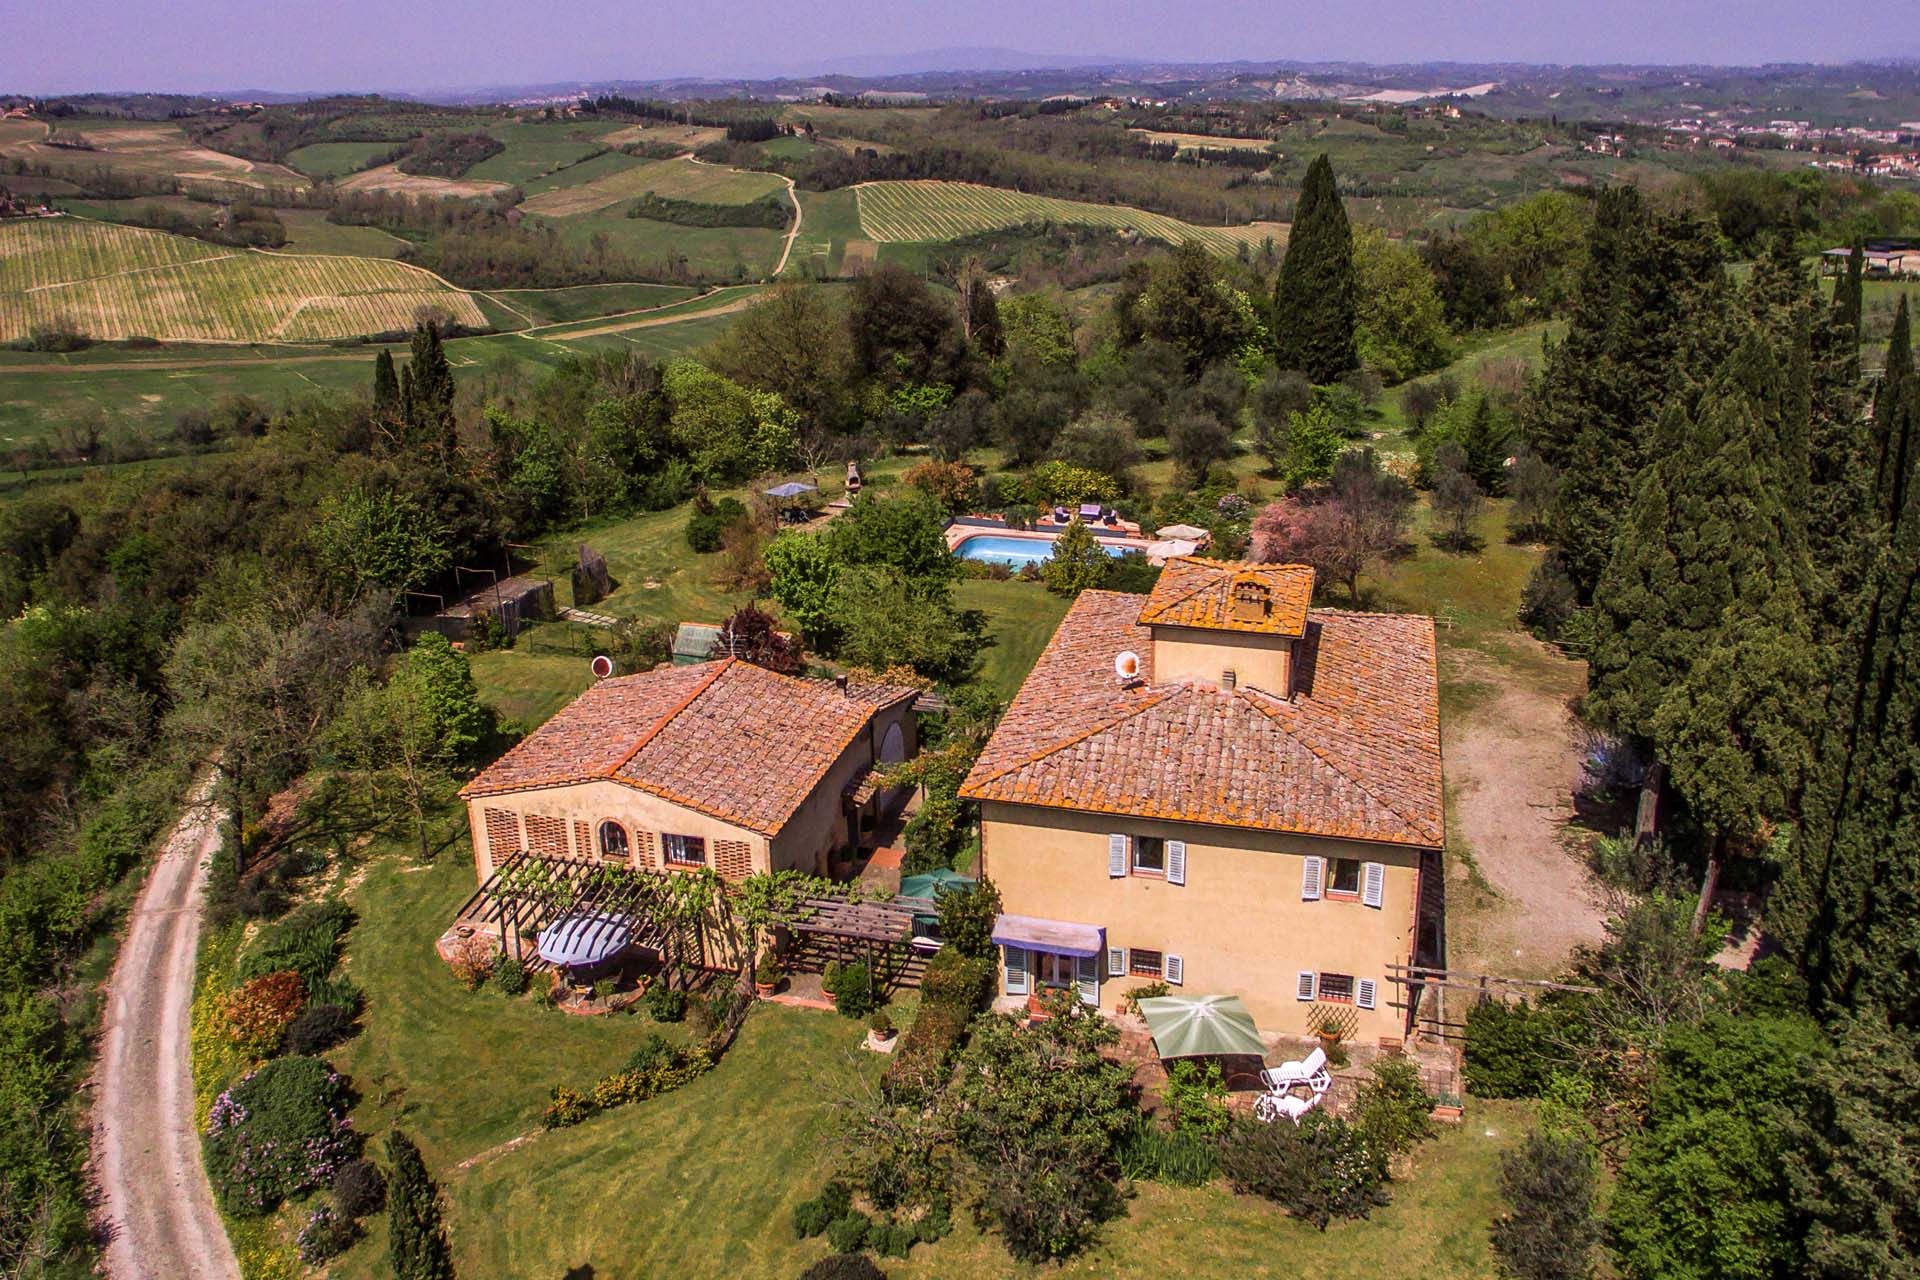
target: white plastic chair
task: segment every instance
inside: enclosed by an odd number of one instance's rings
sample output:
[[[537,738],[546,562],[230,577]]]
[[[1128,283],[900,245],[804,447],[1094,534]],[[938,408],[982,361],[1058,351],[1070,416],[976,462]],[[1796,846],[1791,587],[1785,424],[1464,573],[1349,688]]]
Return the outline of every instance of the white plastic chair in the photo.
[[[1305,1097],[1287,1092],[1276,1092],[1263,1095],[1254,1102],[1254,1116],[1265,1123],[1272,1123],[1283,1117],[1297,1125],[1303,1116],[1319,1105],[1322,1095],[1317,1092]]]
[[[1311,1089],[1316,1098],[1325,1093],[1332,1086],[1327,1056],[1323,1049],[1315,1048],[1304,1060],[1290,1061],[1262,1071],[1261,1076],[1270,1090],[1276,1093],[1284,1093],[1297,1085],[1304,1085]]]

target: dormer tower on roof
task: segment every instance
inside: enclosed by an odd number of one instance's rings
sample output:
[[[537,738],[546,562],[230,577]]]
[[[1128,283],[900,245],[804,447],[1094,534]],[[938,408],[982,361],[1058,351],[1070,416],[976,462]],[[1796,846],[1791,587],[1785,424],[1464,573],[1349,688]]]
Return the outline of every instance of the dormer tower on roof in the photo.
[[[1154,684],[1202,683],[1258,689],[1282,698],[1292,696],[1293,645],[1304,636],[1314,581],[1314,569],[1302,564],[1272,565],[1182,557],[1170,560],[1138,616],[1139,624],[1149,628],[1154,639],[1152,668]]]

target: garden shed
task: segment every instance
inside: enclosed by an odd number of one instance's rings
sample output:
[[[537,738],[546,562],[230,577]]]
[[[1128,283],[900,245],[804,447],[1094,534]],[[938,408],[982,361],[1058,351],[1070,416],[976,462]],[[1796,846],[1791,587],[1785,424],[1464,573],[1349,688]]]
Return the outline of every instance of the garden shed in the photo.
[[[508,638],[516,637],[527,622],[554,617],[553,581],[545,577],[522,575],[497,580],[473,591],[444,608],[434,616],[432,625],[451,641],[464,643],[471,638],[476,620],[484,615],[497,619]]]

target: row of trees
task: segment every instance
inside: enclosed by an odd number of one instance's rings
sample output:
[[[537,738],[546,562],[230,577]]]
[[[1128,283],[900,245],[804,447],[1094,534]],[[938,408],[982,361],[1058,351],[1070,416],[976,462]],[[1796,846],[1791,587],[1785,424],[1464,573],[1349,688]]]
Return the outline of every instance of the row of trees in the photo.
[[[1726,271],[1719,228],[1694,211],[1653,208],[1633,189],[1600,193],[1566,338],[1550,347],[1521,426],[1556,482],[1543,524],[1552,547],[1528,595],[1562,594],[1575,606],[1561,634],[1591,658],[1585,716],[1664,768],[1672,801],[1667,842],[1648,859],[1614,948],[1649,947],[1635,965],[1606,973],[1602,1002],[1642,1001],[1630,1034],[1580,1075],[1608,1095],[1582,1108],[1620,1172],[1608,1235],[1630,1276],[1902,1275],[1920,1243],[1920,1223],[1885,1206],[1906,1202],[1920,1167],[1901,1139],[1920,1057],[1920,1006],[1911,977],[1920,886],[1920,829],[1909,797],[1920,724],[1920,671],[1907,607],[1920,571],[1914,440],[1920,397],[1904,301],[1877,380],[1861,381],[1861,260],[1823,301],[1789,234],[1774,235],[1741,283]],[[1786,952],[1780,973],[1723,988],[1707,964],[1719,941],[1710,909],[1723,872],[1768,891],[1765,925]],[[1567,1186],[1566,1156],[1531,1147],[1509,1181],[1542,1223],[1542,1197],[1522,1187]],[[1694,893],[1676,883],[1675,856],[1701,868]]]

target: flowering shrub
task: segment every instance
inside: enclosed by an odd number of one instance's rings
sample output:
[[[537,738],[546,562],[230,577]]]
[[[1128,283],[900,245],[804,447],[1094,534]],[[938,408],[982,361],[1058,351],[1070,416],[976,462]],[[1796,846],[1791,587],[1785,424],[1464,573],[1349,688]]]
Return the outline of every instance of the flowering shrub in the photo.
[[[357,1154],[359,1142],[347,1116],[350,1102],[346,1081],[317,1058],[293,1057],[271,1061],[216,1097],[207,1123],[206,1152],[209,1177],[226,1210],[238,1216],[265,1214],[293,1193],[329,1184],[340,1167]]]
[[[297,1236],[296,1245],[301,1261],[311,1264],[322,1263],[345,1251],[354,1242],[357,1232],[354,1221],[329,1207],[324,1206],[315,1210]]]
[[[299,973],[289,970],[265,974],[248,980],[225,998],[222,1009],[227,1037],[236,1046],[254,1055],[268,1055],[277,1048],[289,1027],[302,1010],[306,1000],[305,982]]]
[[[713,1053],[704,1045],[675,1051],[655,1036],[619,1071],[599,1079],[586,1094],[562,1085],[551,1091],[552,1102],[543,1114],[543,1125],[550,1129],[575,1125],[600,1111],[643,1100],[678,1088],[710,1070],[714,1064]],[[651,1041],[659,1041],[657,1048]]]
[[[484,937],[476,935],[460,941],[454,945],[450,966],[457,980],[469,991],[476,991],[485,984],[498,962],[499,954],[491,941]]]

